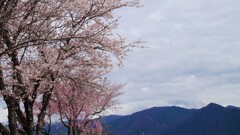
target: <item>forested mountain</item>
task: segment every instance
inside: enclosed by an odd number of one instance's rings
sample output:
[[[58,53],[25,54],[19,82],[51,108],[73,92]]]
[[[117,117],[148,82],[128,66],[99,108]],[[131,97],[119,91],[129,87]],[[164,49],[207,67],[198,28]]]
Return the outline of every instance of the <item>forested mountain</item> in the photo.
[[[168,107],[154,107],[149,109],[134,113],[131,115],[119,117],[111,122],[105,124],[108,129],[109,134],[114,135],[240,135],[240,108],[232,106],[224,107],[214,103],[210,103],[209,105],[200,109],[187,109],[174,106]]]

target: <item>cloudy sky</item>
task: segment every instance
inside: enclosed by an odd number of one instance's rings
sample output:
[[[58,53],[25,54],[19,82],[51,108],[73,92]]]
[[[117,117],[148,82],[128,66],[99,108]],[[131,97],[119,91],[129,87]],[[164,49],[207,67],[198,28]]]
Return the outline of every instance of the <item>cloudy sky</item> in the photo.
[[[215,102],[224,106],[231,104],[232,105],[240,106],[240,7],[240,0],[142,0],[143,8],[126,8],[116,11],[114,16],[121,16],[120,25],[117,31],[127,37],[129,41],[136,40],[140,38],[147,42],[145,49],[137,49],[129,54],[122,69],[115,69],[110,76],[114,82],[127,82],[127,86],[124,89],[125,93],[118,98],[123,108],[113,113],[120,114],[128,114],[154,106],[162,106],[175,105],[190,108],[199,108],[204,106],[211,102]]]

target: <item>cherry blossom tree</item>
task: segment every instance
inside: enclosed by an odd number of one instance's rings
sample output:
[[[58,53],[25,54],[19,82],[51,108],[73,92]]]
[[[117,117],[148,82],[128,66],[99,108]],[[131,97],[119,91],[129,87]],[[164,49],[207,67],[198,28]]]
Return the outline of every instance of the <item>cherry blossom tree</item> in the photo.
[[[84,134],[93,132],[102,133],[102,128],[100,122],[95,119],[97,116],[101,116],[103,112],[104,112],[108,109],[112,108],[117,102],[113,99],[120,94],[120,90],[122,87],[122,85],[113,85],[109,83],[106,79],[96,78],[92,79],[87,79],[92,81],[91,82],[87,82],[81,81],[81,83],[71,82],[67,84],[61,84],[60,82],[55,85],[56,90],[53,95],[50,103],[49,114],[59,114],[62,123],[68,130],[68,135],[73,135]]]
[[[127,45],[124,38],[112,32],[117,26],[117,20],[113,18],[112,11],[127,6],[139,6],[138,0],[42,0],[0,0],[0,93],[7,106],[8,114],[8,123],[7,127],[0,122],[0,132],[5,135],[17,135],[21,134],[32,135],[41,135],[45,124],[46,115],[52,99],[58,99],[57,102],[61,101],[61,85],[66,85],[64,90],[70,90],[69,95],[75,92],[88,100],[92,96],[97,97],[98,91],[102,91],[102,87],[111,92],[112,87],[116,87],[117,85],[106,84],[101,78],[111,71],[114,63],[113,58],[114,56],[120,66],[130,48],[135,46],[140,42],[135,42]],[[106,100],[100,100],[92,105],[96,108],[99,101],[103,102]],[[83,78],[84,73],[88,74],[89,78]],[[64,118],[73,116],[64,114]],[[87,82],[93,82],[88,84],[91,86],[86,87]],[[103,106],[99,102],[99,107]],[[86,89],[81,88],[83,85]]]

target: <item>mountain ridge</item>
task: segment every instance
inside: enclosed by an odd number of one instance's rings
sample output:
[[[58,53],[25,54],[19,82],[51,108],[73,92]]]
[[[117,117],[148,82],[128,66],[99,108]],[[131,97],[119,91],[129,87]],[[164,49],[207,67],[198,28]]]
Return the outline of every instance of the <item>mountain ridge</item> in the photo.
[[[230,106],[224,107],[215,103],[211,103],[206,106],[199,109],[188,109],[180,107],[175,106],[165,107],[154,107],[131,114],[132,115],[123,116],[107,124],[109,125],[108,132],[112,135],[163,135],[222,135],[240,135],[240,109],[234,106]]]

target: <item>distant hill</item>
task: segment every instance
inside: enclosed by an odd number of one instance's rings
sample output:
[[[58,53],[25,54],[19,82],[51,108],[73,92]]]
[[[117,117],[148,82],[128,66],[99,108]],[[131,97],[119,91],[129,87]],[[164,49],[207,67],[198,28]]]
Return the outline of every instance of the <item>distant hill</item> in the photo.
[[[143,135],[141,134],[148,135],[157,135],[162,134],[172,128],[175,127],[191,116],[197,111],[193,109],[191,110],[173,106],[171,107],[155,107],[132,114],[133,115],[124,116],[109,123],[109,132],[113,135]]]
[[[124,116],[116,115],[110,115],[105,117],[104,117],[102,121],[102,123],[106,123],[106,124],[111,122],[119,118],[123,117]]]
[[[210,103],[209,105],[200,109],[187,109],[174,106],[170,107],[154,107],[149,109],[134,113],[131,115],[118,117],[117,119],[104,123],[107,125],[109,134],[114,135],[240,135],[240,108],[232,106],[224,107],[214,103]]]

